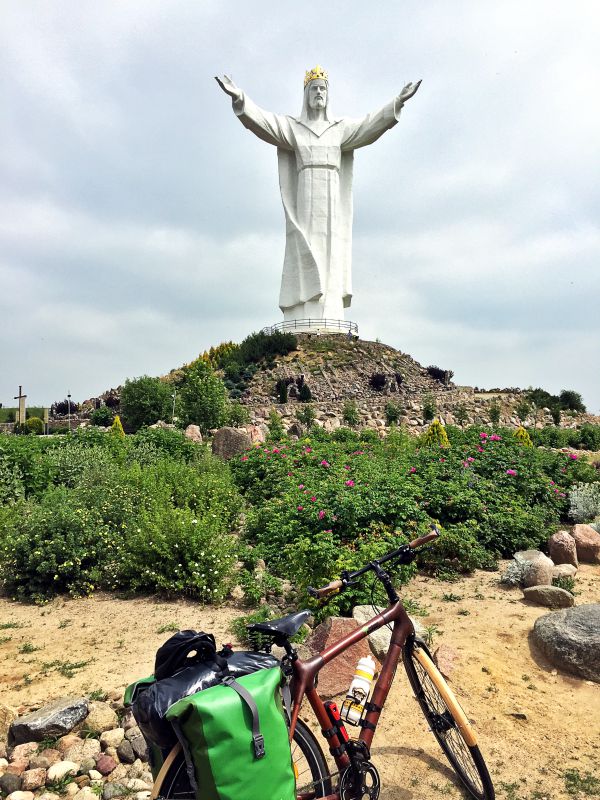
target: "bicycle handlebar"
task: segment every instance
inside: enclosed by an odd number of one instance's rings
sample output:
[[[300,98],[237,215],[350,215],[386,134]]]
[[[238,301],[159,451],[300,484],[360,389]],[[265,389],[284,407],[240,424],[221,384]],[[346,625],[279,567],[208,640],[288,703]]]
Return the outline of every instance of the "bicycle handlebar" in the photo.
[[[401,559],[405,559],[403,563],[409,563],[414,559],[415,555],[414,550],[437,538],[441,533],[435,524],[430,525],[432,532],[409,543],[371,562],[364,567],[352,573],[343,573],[343,578],[335,580],[323,587],[316,589],[311,586],[307,587],[307,591],[310,596],[318,599],[322,599],[333,593],[340,591],[361,575],[373,569],[377,570],[381,564],[396,558]]]

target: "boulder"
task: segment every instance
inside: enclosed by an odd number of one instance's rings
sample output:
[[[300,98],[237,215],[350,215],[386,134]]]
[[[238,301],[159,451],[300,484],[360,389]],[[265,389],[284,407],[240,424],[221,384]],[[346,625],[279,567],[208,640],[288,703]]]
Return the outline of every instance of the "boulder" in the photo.
[[[569,577],[574,578],[577,573],[577,568],[569,563],[563,563],[554,566],[552,573],[553,578],[560,578]]]
[[[575,541],[578,560],[586,563],[600,564],[600,534],[591,525],[583,524],[576,524],[573,529],[573,537]]]
[[[89,705],[89,711],[87,716],[83,722],[78,725],[78,729],[97,733],[101,733],[118,727],[118,717],[115,711],[111,708],[110,704],[102,701],[92,701]]]
[[[368,637],[369,645],[374,656],[382,663],[388,651],[391,639],[391,630],[384,625],[383,627],[371,633]],[[366,606],[356,606],[353,610],[353,618],[359,626],[364,625],[377,614],[381,613],[384,609],[380,607]],[[417,636],[421,638],[426,638],[427,634],[424,626],[415,619],[411,618]]]
[[[40,741],[46,738],[61,736],[72,730],[74,726],[84,719],[88,712],[88,699],[83,698],[61,698],[49,704],[38,710],[17,718],[11,725],[9,731],[9,742],[16,744],[33,741]]]
[[[184,433],[185,437],[196,443],[203,443],[202,435],[200,429],[197,425],[191,424],[186,428]]]
[[[136,759],[135,754],[132,747],[130,742],[126,738],[117,746],[117,754],[121,762],[128,764],[133,764]]]
[[[533,641],[550,662],[557,667],[586,679],[600,683],[600,603],[583,605],[544,615],[536,620],[533,631]]]
[[[29,767],[29,758],[20,758],[18,759],[13,759],[8,765],[5,769],[5,773],[9,773],[21,776],[24,771]]]
[[[543,585],[551,585],[552,581],[552,571],[554,567],[552,560],[537,550],[537,556],[526,563],[523,570],[522,585],[525,588]]]
[[[525,600],[540,605],[551,608],[568,608],[574,605],[574,596],[569,592],[561,588],[550,585],[541,585],[525,588],[523,591]]]
[[[551,535],[548,540],[548,548],[550,557],[556,565],[569,564],[577,568],[578,564],[575,539],[568,532],[563,530]]]
[[[6,773],[0,776],[0,792],[9,795],[20,790],[22,780],[20,776],[10,773]]]
[[[79,739],[64,751],[63,758],[66,761],[72,761],[81,764],[84,760],[93,759],[101,752],[101,744],[97,739],[89,738],[84,740]]]
[[[252,444],[259,443],[261,444],[265,442],[269,432],[266,424],[262,423],[262,424],[249,425],[245,426],[245,430],[250,437]]]
[[[65,753],[72,747],[76,745],[81,741],[81,737],[75,733],[69,733],[59,739],[57,743],[57,747],[59,752],[61,756],[61,761]]]
[[[46,777],[46,770],[42,768],[35,769],[30,769],[25,771],[22,776],[22,784],[21,788],[25,791],[33,791],[45,785]]]
[[[113,728],[115,729],[108,730],[102,733],[100,737],[100,744],[104,750],[108,747],[113,747],[117,748],[124,738],[125,732],[123,728]]]
[[[5,741],[8,737],[8,732],[11,725],[17,717],[17,713],[14,709],[7,705],[0,703],[0,740]]]
[[[42,768],[47,769],[54,763],[61,760],[61,754],[58,750],[48,748],[34,755],[30,759],[30,768]]]
[[[345,651],[338,657],[324,667],[319,673],[318,691],[320,695],[326,698],[331,698],[347,691],[353,678],[356,666],[360,658],[369,655],[369,646],[365,638]],[[358,623],[353,619],[337,617],[331,617],[316,627],[312,635],[305,644],[310,653],[316,654],[355,630],[359,627]]]
[[[446,680],[451,680],[451,679],[456,667],[456,662],[458,659],[458,654],[453,648],[446,644],[441,644],[433,654],[433,660],[438,669]]]
[[[212,450],[213,454],[227,461],[234,456],[239,455],[252,446],[251,437],[246,431],[230,427],[224,427],[217,430],[213,436],[212,445]]]
[[[68,775],[75,775],[79,768],[79,764],[74,762],[64,760],[57,762],[50,767],[47,772],[47,781],[50,783],[60,781]]]
[[[111,757],[107,755],[103,754],[96,759],[96,770],[103,775],[107,775],[111,773],[116,768],[117,764],[115,760]]]
[[[18,791],[13,792],[7,796],[6,800],[34,800],[34,796],[33,792],[29,791],[22,791],[18,790]]]
[[[11,750],[11,761],[17,761],[23,759],[29,760],[32,754],[36,753],[38,749],[38,743],[34,741],[28,742],[17,745]]]

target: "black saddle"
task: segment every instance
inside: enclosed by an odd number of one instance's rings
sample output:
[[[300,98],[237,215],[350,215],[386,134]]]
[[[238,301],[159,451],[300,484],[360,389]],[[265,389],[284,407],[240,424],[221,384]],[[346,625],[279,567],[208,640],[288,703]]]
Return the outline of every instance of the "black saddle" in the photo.
[[[247,629],[250,635],[256,634],[272,638],[274,643],[281,646],[283,643],[296,634],[312,613],[310,610],[303,610],[275,619],[260,623],[254,623],[247,626]]]

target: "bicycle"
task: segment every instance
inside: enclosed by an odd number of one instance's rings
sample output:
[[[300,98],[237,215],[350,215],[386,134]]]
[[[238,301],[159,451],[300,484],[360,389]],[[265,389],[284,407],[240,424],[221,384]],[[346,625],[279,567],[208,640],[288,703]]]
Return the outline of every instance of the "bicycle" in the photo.
[[[306,661],[301,659],[290,641],[312,613],[306,610],[293,613],[282,618],[247,626],[251,635],[260,636],[268,651],[273,644],[282,647],[286,654],[282,660],[283,671],[290,676],[291,700],[290,738],[297,786],[297,800],[377,800],[381,787],[378,771],[371,761],[371,747],[379,718],[390,690],[398,663],[402,659],[412,689],[429,726],[460,781],[474,800],[495,800],[494,788],[470,722],[443,677],[434,664],[426,643],[419,639],[387,572],[381,566],[388,562],[407,564],[413,561],[419,549],[439,535],[437,528],[432,525],[432,532],[397,549],[353,572],[343,572],[341,578],[319,589],[308,588],[310,596],[323,599],[352,585],[368,572],[373,572],[386,591],[390,605],[362,626]],[[358,739],[348,739],[344,726],[334,720],[317,691],[316,682],[319,671],[341,653],[383,626],[393,624],[390,645],[379,674],[359,722],[360,732]],[[151,800],[161,797],[177,800],[194,800],[195,795],[190,786],[180,745],[175,745],[157,776]],[[305,695],[319,724],[337,768],[337,772],[331,772],[317,738],[299,716]]]

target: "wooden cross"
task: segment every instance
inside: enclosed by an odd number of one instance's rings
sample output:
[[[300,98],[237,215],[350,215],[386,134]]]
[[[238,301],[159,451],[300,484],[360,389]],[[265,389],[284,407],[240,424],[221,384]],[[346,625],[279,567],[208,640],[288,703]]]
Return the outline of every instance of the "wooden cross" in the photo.
[[[19,394],[13,398],[19,401],[17,417],[17,423],[22,425],[25,421],[25,400],[27,395],[22,394],[22,386],[19,386]]]

